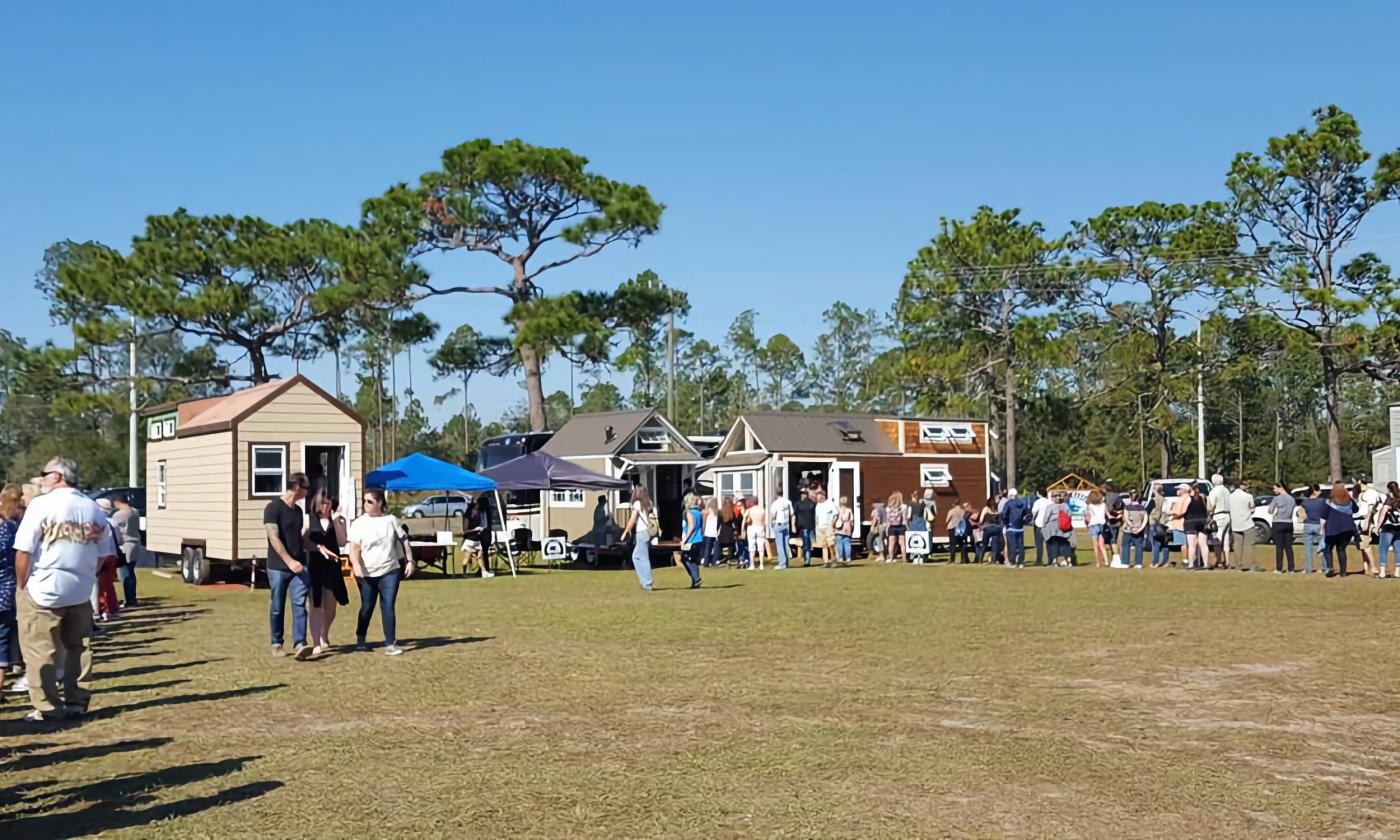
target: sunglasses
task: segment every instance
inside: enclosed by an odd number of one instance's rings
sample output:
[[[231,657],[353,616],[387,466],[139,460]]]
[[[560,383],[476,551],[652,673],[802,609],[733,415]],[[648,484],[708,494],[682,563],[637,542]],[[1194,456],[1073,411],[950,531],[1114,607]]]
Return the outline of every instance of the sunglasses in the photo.
[[[379,502],[378,500],[372,497],[367,497],[363,499],[363,504],[378,504]]]

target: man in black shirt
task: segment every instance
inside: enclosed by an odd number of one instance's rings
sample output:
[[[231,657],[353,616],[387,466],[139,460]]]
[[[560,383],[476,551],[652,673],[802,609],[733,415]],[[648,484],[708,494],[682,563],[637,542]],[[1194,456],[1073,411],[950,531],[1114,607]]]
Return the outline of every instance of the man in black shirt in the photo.
[[[816,525],[816,503],[812,498],[807,488],[800,491],[800,498],[795,508],[795,517],[802,543],[803,567],[809,567],[811,562],[812,548]]]
[[[280,497],[269,502],[265,508],[263,521],[268,540],[267,573],[271,592],[270,609],[271,651],[274,656],[283,656],[284,610],[289,588],[291,593],[294,654],[297,661],[305,661],[313,650],[307,643],[307,600],[310,589],[309,571],[305,563],[305,549],[303,539],[303,513],[298,504],[308,496],[309,480],[305,474],[300,472],[289,475],[285,491]]]

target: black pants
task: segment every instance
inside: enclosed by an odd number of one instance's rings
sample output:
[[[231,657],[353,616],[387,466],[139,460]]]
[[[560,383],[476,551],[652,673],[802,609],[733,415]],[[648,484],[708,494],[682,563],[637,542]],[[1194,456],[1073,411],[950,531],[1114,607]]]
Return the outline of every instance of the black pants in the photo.
[[[977,546],[976,563],[982,563],[984,554],[990,555],[988,562],[996,563],[1001,561],[1003,550],[1003,534],[999,526],[993,528],[984,528],[982,543]]]
[[[954,562],[960,549],[962,557],[961,561],[964,565],[970,563],[971,553],[971,535],[968,533],[958,534],[955,532],[950,538],[950,562]]]
[[[1342,576],[1347,575],[1347,547],[1355,536],[1353,531],[1340,534],[1325,536],[1324,547],[1325,563],[1336,573]]]
[[[1291,572],[1295,571],[1295,561],[1293,547],[1293,529],[1289,523],[1273,522],[1271,534],[1275,549],[1276,571],[1283,571],[1283,558],[1287,557],[1287,570]]]

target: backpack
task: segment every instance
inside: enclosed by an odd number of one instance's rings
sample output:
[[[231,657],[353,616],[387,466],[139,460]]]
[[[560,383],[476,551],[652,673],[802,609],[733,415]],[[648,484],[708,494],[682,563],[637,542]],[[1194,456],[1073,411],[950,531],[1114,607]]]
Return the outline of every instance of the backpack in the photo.
[[[1062,506],[1059,508],[1057,522],[1058,530],[1068,532],[1073,530],[1073,524],[1071,514],[1067,507]]]
[[[968,521],[966,516],[959,519],[954,529],[954,535],[960,537],[965,536],[968,532]]]

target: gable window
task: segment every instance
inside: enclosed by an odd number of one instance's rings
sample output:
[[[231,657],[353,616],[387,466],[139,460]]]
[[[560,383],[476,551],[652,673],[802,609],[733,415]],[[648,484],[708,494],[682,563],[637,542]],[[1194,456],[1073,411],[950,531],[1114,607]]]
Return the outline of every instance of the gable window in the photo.
[[[637,434],[637,450],[642,451],[666,451],[669,443],[669,436],[665,429],[649,428],[644,428]]]
[[[157,463],[157,496],[158,508],[165,508],[167,501],[167,461],[160,459]]]
[[[742,472],[725,472],[717,474],[718,494],[722,500],[726,498],[732,500],[756,495],[756,482],[757,474],[753,471],[744,471]]]
[[[283,445],[253,445],[251,449],[251,475],[250,479],[251,495],[256,497],[267,496],[278,496],[285,492],[287,472],[287,447]]]
[[[581,508],[585,506],[585,497],[583,489],[556,489],[551,491],[551,506],[564,507]]]
[[[952,484],[952,476],[947,464],[920,464],[920,486],[925,488],[946,487]]]
[[[919,425],[919,442],[923,444],[932,444],[953,442],[960,443],[967,443],[975,440],[974,432],[970,426],[963,424],[947,424],[924,422]]]

